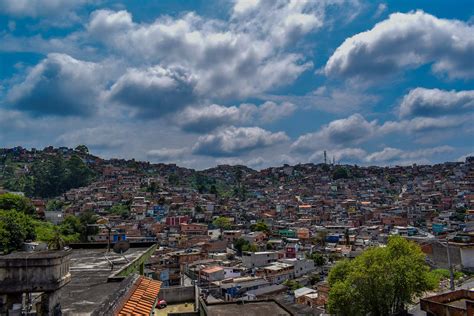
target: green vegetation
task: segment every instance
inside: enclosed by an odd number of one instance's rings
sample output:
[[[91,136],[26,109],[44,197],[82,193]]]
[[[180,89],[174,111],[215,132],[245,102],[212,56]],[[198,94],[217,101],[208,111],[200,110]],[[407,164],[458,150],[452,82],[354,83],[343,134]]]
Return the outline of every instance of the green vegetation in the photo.
[[[246,240],[242,238],[239,238],[235,240],[233,245],[239,255],[241,255],[243,250],[244,246],[247,248],[250,243]]]
[[[242,246],[242,251],[253,252],[257,252],[258,250],[258,249],[257,245],[256,245],[252,243],[252,244],[248,242],[249,243]]]
[[[253,244],[252,244],[248,241],[242,238],[238,238],[238,239],[234,241],[234,249],[236,249],[238,255],[242,255],[242,252],[246,251],[250,252],[254,252],[258,251],[258,249],[257,245]]]
[[[0,194],[0,210],[15,210],[22,213],[26,214],[31,215],[35,213],[35,209],[30,200],[29,199],[19,195],[10,193]]]
[[[220,216],[216,218],[212,223],[214,226],[222,230],[231,228],[231,222],[230,218],[221,216]]]
[[[85,154],[83,155],[89,154],[89,150],[87,146],[85,145],[78,145],[75,149],[75,151],[80,152],[78,153]]]
[[[0,197],[0,252],[7,253],[21,249],[24,242],[31,241],[40,241],[48,243],[51,249],[60,249],[66,244],[80,241],[87,242],[87,235],[95,235],[98,231],[97,226],[90,226],[96,224],[98,216],[90,212],[81,214],[79,217],[73,216],[69,216],[59,225],[55,225],[49,222],[38,220],[33,217],[34,209],[29,199],[15,194],[2,194]],[[59,201],[47,203],[52,210],[62,206]]]
[[[287,280],[282,284],[288,287],[293,291],[297,290],[298,289],[304,287],[301,284],[294,280]]]
[[[325,257],[321,254],[317,253],[312,253],[312,254],[307,256],[308,258],[313,260],[315,265],[318,266],[323,266],[326,262],[326,261]]]
[[[121,204],[117,204],[117,205],[112,206],[109,211],[109,214],[118,215],[125,219],[129,218],[130,214],[130,210],[129,206]]]
[[[267,224],[262,221],[260,221],[253,225],[252,224],[251,230],[254,231],[261,231],[267,233],[271,232]]]
[[[5,188],[14,191],[19,191],[23,192],[28,196],[36,196],[45,198],[58,196],[72,188],[76,188],[87,185],[92,181],[95,175],[93,171],[86,165],[78,155],[73,155],[66,161],[61,154],[52,156],[46,156],[42,159],[37,159],[30,167],[30,171],[19,176],[15,175],[15,169],[10,162],[3,174]]]
[[[425,257],[420,248],[416,244],[401,237],[390,237],[387,247],[370,248],[352,261],[344,260],[338,262],[330,272],[328,280],[331,287],[328,305],[330,313],[337,315],[388,315],[403,312],[407,304],[411,303],[414,298],[418,297],[428,290],[434,289],[438,283],[437,277],[430,272],[428,267],[425,263]]]
[[[46,205],[46,210],[49,211],[60,211],[62,210],[64,206],[64,202],[61,202],[63,201],[52,199],[54,200],[49,200]]]
[[[337,167],[336,167],[333,173],[333,178],[334,180],[341,179],[348,179],[349,177],[349,171],[344,167],[339,166]]]
[[[0,210],[0,251],[4,253],[9,253],[14,250],[20,249],[25,241],[30,240],[34,240],[36,236],[32,218],[22,212],[14,210]]]
[[[436,269],[432,271],[432,275],[433,274],[440,279],[450,279],[450,273],[448,269]],[[454,271],[454,277],[456,280],[464,276],[464,275],[462,272],[458,271]]]

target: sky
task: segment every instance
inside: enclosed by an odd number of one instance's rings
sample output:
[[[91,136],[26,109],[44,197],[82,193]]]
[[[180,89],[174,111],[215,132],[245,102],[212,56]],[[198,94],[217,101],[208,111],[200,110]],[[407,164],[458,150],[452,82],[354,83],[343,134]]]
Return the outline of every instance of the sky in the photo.
[[[0,147],[42,148],[50,145],[74,147],[80,144],[86,144],[92,153],[107,158],[132,158],[154,162],[175,163],[181,166],[202,169],[221,164],[243,164],[255,169],[291,164],[324,162],[324,150],[329,160],[344,164],[371,165],[403,165],[461,161],[474,152],[474,2],[470,0],[445,1],[279,0],[176,0],[172,1],[42,0],[0,0]]]

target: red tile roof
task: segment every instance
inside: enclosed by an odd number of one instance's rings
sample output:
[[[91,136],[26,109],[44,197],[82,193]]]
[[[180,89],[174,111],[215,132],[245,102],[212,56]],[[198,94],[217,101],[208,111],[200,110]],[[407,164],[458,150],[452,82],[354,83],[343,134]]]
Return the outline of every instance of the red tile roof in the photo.
[[[157,281],[141,276],[136,282],[128,299],[116,315],[122,316],[141,315],[149,315],[153,312],[161,286],[161,282]]]

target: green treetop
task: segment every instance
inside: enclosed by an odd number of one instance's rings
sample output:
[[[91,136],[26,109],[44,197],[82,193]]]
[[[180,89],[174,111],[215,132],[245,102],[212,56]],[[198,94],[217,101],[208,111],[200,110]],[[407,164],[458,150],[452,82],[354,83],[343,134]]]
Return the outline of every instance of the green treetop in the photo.
[[[22,196],[15,194],[10,193],[0,194],[0,210],[15,210],[26,214],[30,214],[30,215],[35,213],[35,209],[30,200]]]
[[[220,216],[213,221],[213,225],[221,229],[229,229],[231,226],[231,222],[230,218],[221,216]]]
[[[403,311],[407,304],[411,303],[414,298],[421,296],[424,292],[435,288],[438,280],[430,271],[425,262],[425,256],[418,245],[399,236],[395,236],[390,238],[386,247],[376,247],[368,249],[352,261],[345,260],[339,261],[329,274],[329,283],[331,287],[328,305],[330,313],[337,315],[389,315]]]

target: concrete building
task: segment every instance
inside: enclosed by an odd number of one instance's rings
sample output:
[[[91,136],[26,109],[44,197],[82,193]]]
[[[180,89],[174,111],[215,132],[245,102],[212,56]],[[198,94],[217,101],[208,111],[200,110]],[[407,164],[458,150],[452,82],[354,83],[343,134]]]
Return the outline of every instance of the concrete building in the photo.
[[[308,274],[314,271],[315,269],[314,261],[310,259],[294,258],[284,258],[277,261],[285,263],[292,265],[294,268],[294,278],[297,278]]]
[[[425,311],[427,315],[434,316],[443,316],[447,315],[456,316],[469,316],[474,315],[474,291],[466,290],[458,290],[433,296],[421,299],[420,304],[421,310]]]
[[[266,251],[264,252],[244,252],[242,255],[242,263],[243,263],[245,267],[250,268],[262,267],[271,264],[271,263],[276,261],[279,257],[277,252]]]
[[[280,284],[286,281],[291,279],[294,274],[294,269],[293,265],[281,262],[275,262],[270,265],[263,268],[257,272],[257,276],[265,277],[270,283],[275,284]]]
[[[223,267],[215,266],[211,267],[210,267],[203,269],[199,272],[201,280],[208,281],[206,282],[211,282],[223,280],[225,276],[225,272]]]
[[[64,218],[64,215],[62,211],[44,211],[45,220],[57,225],[63,222]]]
[[[22,297],[28,293],[32,293],[36,292],[41,293],[40,300],[36,307],[36,311],[38,315],[55,315],[61,312],[60,298],[63,287],[71,281],[71,275],[69,271],[71,251],[44,251],[40,252],[18,252],[0,257],[0,315],[15,314],[14,310],[22,307],[23,301],[29,299]]]

